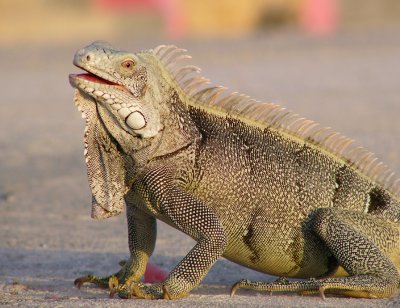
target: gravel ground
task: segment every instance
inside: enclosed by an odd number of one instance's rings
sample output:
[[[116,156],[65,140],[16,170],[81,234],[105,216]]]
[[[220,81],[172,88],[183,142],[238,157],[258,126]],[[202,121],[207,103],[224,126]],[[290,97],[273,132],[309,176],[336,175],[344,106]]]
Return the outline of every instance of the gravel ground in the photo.
[[[128,256],[126,223],[123,215],[103,221],[90,220],[90,197],[83,156],[82,140],[84,124],[72,101],[73,91],[68,82],[67,75],[78,70],[70,64],[75,50],[90,42],[77,42],[76,45],[20,46],[1,46],[0,51],[0,86],[1,90],[0,117],[0,305],[77,307],[82,306],[110,306],[121,307],[132,305],[132,301],[107,298],[107,292],[90,286],[77,290],[73,285],[74,278],[90,273],[109,274],[118,270],[118,262]],[[400,42],[399,29],[385,29],[368,33],[344,33],[332,38],[322,39],[300,36],[293,33],[267,33],[240,40],[188,41],[178,43],[193,55],[194,62],[203,68],[203,74],[215,82],[258,99],[277,102],[307,118],[315,120],[357,140],[375,153],[399,174],[400,166],[398,137],[400,133],[398,117],[400,113]],[[199,287],[186,299],[172,302],[133,300],[136,306],[225,307],[230,306],[335,307],[367,307],[400,306],[400,297],[378,300],[343,298],[328,296],[325,302],[317,296],[301,296],[294,294],[270,294],[241,290],[232,299],[228,296],[230,285],[242,278],[269,280],[274,278],[243,268],[223,259],[215,265]],[[194,241],[160,222],[156,251],[150,261],[168,271],[191,249]],[[153,47],[166,41],[133,41],[112,43],[132,51]]]

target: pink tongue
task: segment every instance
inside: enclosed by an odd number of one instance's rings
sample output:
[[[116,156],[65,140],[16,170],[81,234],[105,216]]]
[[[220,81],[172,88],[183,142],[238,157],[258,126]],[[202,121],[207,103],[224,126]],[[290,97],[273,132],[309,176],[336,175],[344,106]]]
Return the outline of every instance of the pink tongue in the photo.
[[[115,85],[115,83],[109,81],[96,76],[92,74],[84,73],[82,74],[81,74],[76,75],[80,78],[93,82],[107,84],[111,85]]]
[[[130,93],[128,89],[127,89],[123,86],[118,84],[101,78],[95,75],[88,73],[83,73],[81,74],[77,74],[76,76],[82,79],[89,80],[87,81],[98,83],[110,85],[114,86],[119,89],[126,92]]]

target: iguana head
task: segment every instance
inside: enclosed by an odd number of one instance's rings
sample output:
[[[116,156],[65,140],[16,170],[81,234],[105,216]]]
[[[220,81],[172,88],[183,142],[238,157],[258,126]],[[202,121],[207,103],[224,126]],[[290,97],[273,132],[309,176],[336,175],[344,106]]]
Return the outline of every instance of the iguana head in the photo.
[[[147,146],[148,141],[158,134],[161,128],[158,110],[151,104],[144,104],[142,99],[147,87],[146,69],[140,65],[140,61],[136,55],[123,52],[115,49],[105,42],[96,42],[77,51],[74,57],[73,63],[87,72],[82,74],[71,74],[69,78],[72,86],[78,90],[75,97],[75,103],[86,119],[86,124],[84,141],[85,145],[85,156],[89,181],[92,192],[92,218],[101,219],[119,214],[125,205],[124,196],[128,188],[129,177],[131,173],[126,171],[129,159],[129,153]]]
[[[182,129],[182,120],[172,106],[178,99],[171,99],[173,92],[161,73],[163,70],[152,52],[128,53],[112,47],[109,43],[97,41],[77,51],[74,57],[73,64],[87,72],[80,74],[71,74],[69,78],[72,86],[78,90],[76,96],[76,104],[86,118],[85,151],[89,182],[92,191],[93,199],[92,217],[99,218],[105,218],[120,213],[124,204],[124,195],[129,189],[135,175],[135,169],[139,165],[143,166],[153,158],[171,153],[185,146],[191,142],[190,131]],[[186,120],[184,124],[189,125],[190,120]]]
[[[143,60],[137,55],[116,49],[107,43],[98,41],[77,51],[74,57],[73,64],[87,72],[83,74],[70,75],[70,79],[71,85],[79,90],[83,94],[92,98],[108,110],[111,117],[119,124],[120,128],[124,130],[133,136],[144,138],[154,137],[162,129],[159,113],[157,108],[154,104],[148,103],[143,103],[143,97],[145,94],[147,86],[147,68],[143,64]]]

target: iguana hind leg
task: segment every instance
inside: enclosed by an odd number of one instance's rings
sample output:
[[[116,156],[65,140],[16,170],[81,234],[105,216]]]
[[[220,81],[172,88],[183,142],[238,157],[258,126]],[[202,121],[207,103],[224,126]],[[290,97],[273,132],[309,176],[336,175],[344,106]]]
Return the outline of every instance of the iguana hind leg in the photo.
[[[380,298],[392,296],[399,286],[400,280],[399,270],[395,266],[390,257],[400,252],[399,226],[380,217],[358,212],[331,208],[325,208],[317,211],[313,228],[326,245],[338,262],[347,272],[351,276],[345,277],[337,277],[317,279],[313,278],[303,281],[289,281],[281,278],[272,283],[254,282],[247,280],[241,280],[232,287],[231,296],[235,293],[238,288],[243,288],[266,291],[320,292],[323,297],[325,292],[355,297]]]

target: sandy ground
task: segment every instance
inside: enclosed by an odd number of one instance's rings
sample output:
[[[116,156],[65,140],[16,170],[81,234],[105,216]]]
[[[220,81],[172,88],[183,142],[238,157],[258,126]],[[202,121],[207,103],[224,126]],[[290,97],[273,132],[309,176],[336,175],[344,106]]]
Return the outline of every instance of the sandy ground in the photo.
[[[81,306],[122,306],[135,305],[145,307],[150,306],[209,307],[245,306],[322,307],[367,307],[400,306],[400,296],[387,300],[372,300],[330,297],[324,301],[317,296],[301,296],[294,294],[269,294],[240,290],[234,298],[227,296],[231,284],[242,278],[269,280],[274,278],[251,271],[222,259],[215,265],[199,287],[194,290],[189,298],[175,302],[134,300],[108,299],[106,291],[92,287],[74,288],[73,279],[89,273],[109,274],[118,270],[118,262],[128,256],[126,223],[123,215],[103,221],[95,221],[90,219],[90,197],[83,157],[82,139],[84,124],[72,102],[73,91],[68,82],[68,73],[78,71],[70,64],[75,50],[89,42],[77,42],[76,45],[22,46],[3,46],[0,50],[0,87],[1,91],[0,114],[0,305],[76,307]],[[179,43],[194,56],[194,62],[203,68],[203,74],[215,82],[262,100],[275,101],[301,114],[354,138],[373,151],[399,174],[400,168],[399,145],[400,125],[398,119],[400,112],[400,39],[398,28],[367,33],[342,34],[334,38],[320,40],[297,36],[293,33],[256,35],[247,39],[231,41],[191,41]],[[156,250],[151,261],[168,271],[187,253],[194,244],[192,240],[163,224],[159,224],[159,233]],[[112,42],[131,51],[153,47],[162,41],[136,41]]]

